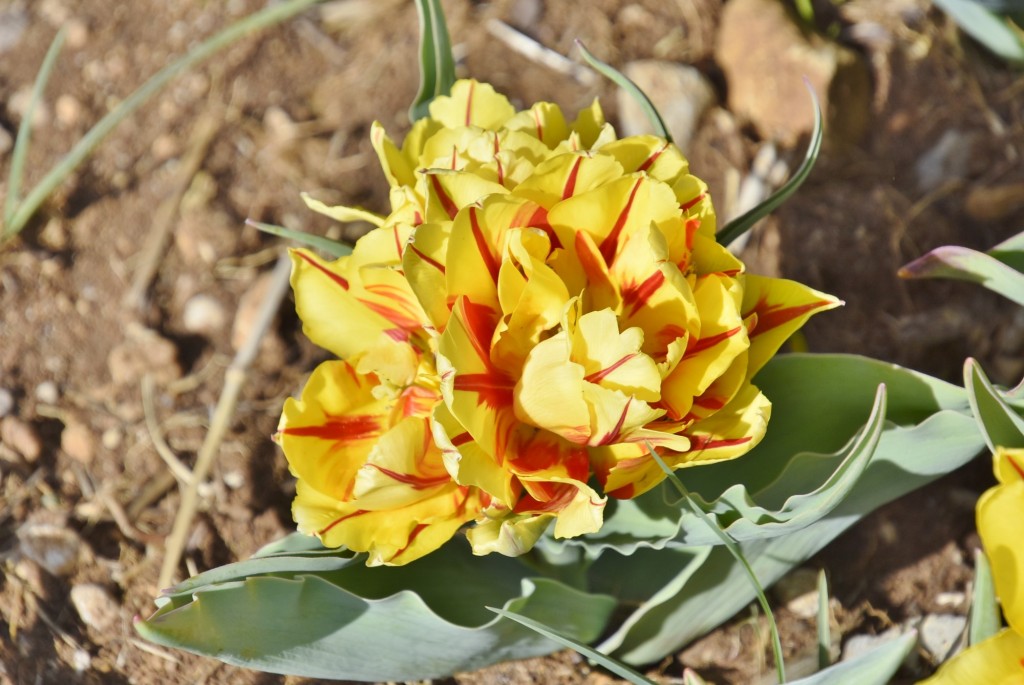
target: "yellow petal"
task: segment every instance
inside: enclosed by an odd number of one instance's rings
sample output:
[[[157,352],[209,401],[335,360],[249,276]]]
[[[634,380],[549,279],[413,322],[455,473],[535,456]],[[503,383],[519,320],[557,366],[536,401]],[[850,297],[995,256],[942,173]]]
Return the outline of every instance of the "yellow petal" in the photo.
[[[944,664],[935,675],[921,682],[920,685],[1024,685],[1024,636],[1012,630],[1006,629],[987,639],[962,651]]]
[[[530,351],[521,376],[515,387],[514,402],[516,417],[527,424],[543,428],[577,444],[584,444],[591,438],[591,420],[590,409],[584,397],[583,390],[585,372],[583,367],[570,361],[569,341],[566,332],[561,332],[541,342]]]
[[[732,459],[747,453],[761,441],[766,431],[771,411],[771,404],[757,388],[748,384],[723,408],[715,412],[708,418],[697,422],[683,432],[691,441],[690,451],[677,455],[667,454],[664,461],[672,467],[711,463]]]
[[[595,98],[589,107],[579,111],[576,119],[571,126],[572,132],[578,135],[578,149],[588,149],[594,147],[606,124],[599,101]]]
[[[626,173],[641,171],[656,179],[672,185],[680,178],[688,174],[688,162],[677,147],[663,139],[652,135],[638,135],[621,139],[602,147],[601,151],[612,155],[620,162]]]
[[[500,503],[506,508],[512,508],[518,496],[519,490],[510,471],[498,465],[490,455],[481,447],[455,418],[443,402],[435,407],[432,426],[434,439],[442,452],[445,468],[454,480],[462,485],[478,488]]]
[[[415,294],[430,322],[439,330],[443,330],[449,315],[449,305],[446,295],[446,256],[451,227],[451,221],[423,223],[415,230],[403,256],[403,269],[411,289]]]
[[[1015,448],[997,447],[993,459],[994,471],[997,479],[1000,483],[1007,484],[1021,480],[1024,480],[1024,448]]]
[[[349,363],[342,361],[329,361],[318,366],[310,377],[299,400],[286,399],[276,439],[287,457],[292,473],[318,491],[337,500],[349,500],[358,469],[364,464],[367,454],[389,427],[386,403],[373,395],[374,379],[357,373]]]
[[[399,422],[380,437],[367,456],[364,464],[357,473],[352,494],[353,501],[357,502],[360,508],[370,510],[382,510],[397,509],[418,502],[452,483],[451,477],[445,468],[441,452],[432,440],[428,418],[409,417]]]
[[[1004,616],[1011,627],[1024,635],[1024,533],[1024,480],[1018,476],[1011,482],[998,485],[984,493],[977,503],[977,519],[978,531],[991,565],[996,594],[1002,604]]]
[[[813,314],[843,305],[840,300],[793,281],[752,275],[745,275],[742,279],[744,290],[742,312],[745,319],[756,314],[756,326],[749,332],[750,344],[747,378],[752,378],[776,352],[791,334],[801,327]]]
[[[394,143],[386,134],[382,125],[375,121],[371,127],[371,143],[378,156],[383,171],[387,180],[392,187],[401,186],[414,186],[416,182],[414,165],[402,153]]]
[[[384,223],[385,218],[377,214],[364,209],[341,206],[330,206],[314,198],[303,191],[300,195],[308,208],[341,222],[365,221],[379,227]]]
[[[430,116],[444,126],[451,128],[466,126],[472,126],[495,131],[516,114],[515,110],[504,95],[497,93],[491,85],[473,80],[459,80],[452,86],[450,96],[441,96],[434,99],[429,106]]]
[[[711,199],[706,183],[695,176],[687,174],[680,177],[673,183],[672,187],[679,206],[682,210],[685,218],[697,220],[699,233],[705,237],[714,238],[717,228],[717,222]]]
[[[572,153],[556,155],[538,165],[530,176],[515,188],[514,194],[529,199],[550,210],[556,204],[575,195],[585,193],[609,183],[622,176],[622,167],[615,159],[607,155],[594,155]]]
[[[536,103],[530,110],[520,112],[506,122],[504,127],[511,131],[521,131],[526,132],[535,137],[549,148],[554,148],[569,136],[569,128],[561,110],[556,104],[545,102]]]
[[[549,514],[525,515],[494,518],[478,523],[467,531],[467,536],[475,555],[485,555],[495,552],[507,556],[520,556],[533,548],[539,538],[550,525],[553,515]]]

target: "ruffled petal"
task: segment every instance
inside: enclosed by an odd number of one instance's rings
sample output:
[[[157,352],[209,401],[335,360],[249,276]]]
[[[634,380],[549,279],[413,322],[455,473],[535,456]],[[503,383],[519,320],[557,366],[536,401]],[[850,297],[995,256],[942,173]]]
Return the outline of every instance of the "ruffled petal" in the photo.
[[[920,683],[921,685],[1019,685],[1024,682],[1024,636],[1011,630],[1006,629],[987,639],[962,651],[943,665],[936,674]]]
[[[431,118],[441,123],[444,127],[451,128],[466,126],[474,126],[484,129],[495,130],[515,115],[515,110],[505,96],[497,93],[491,85],[473,80],[459,80],[453,85],[449,96],[439,96],[430,103],[429,110]]]

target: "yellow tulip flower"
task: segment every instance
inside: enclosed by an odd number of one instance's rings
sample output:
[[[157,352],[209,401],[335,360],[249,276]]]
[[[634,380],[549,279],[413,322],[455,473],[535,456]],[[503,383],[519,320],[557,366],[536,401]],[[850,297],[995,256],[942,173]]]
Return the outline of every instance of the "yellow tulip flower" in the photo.
[[[403,564],[441,545],[464,523],[476,520],[467,533],[476,553],[518,554],[528,551],[552,523],[554,537],[572,537],[600,530],[607,496],[630,499],[653,487],[665,477],[647,451],[651,445],[672,468],[733,460],[753,448],[765,433],[771,405],[750,380],[791,334],[814,313],[840,305],[836,299],[790,281],[746,275],[742,263],[715,241],[715,216],[705,184],[690,174],[687,161],[675,146],[654,136],[617,139],[595,104],[569,125],[558,107],[544,102],[519,113],[487,84],[461,80],[413,128],[400,149],[375,125],[371,136],[391,188],[392,215],[370,218],[379,226],[357,242],[352,255],[329,264],[304,251],[296,251],[293,278],[297,309],[309,338],[341,357],[315,371],[301,400],[286,405],[278,437],[299,484],[294,511],[301,530],[320,536],[326,544],[370,552],[372,563]],[[363,211],[310,205],[339,218],[369,216]]]
[[[974,685],[980,683],[995,685],[1024,685],[1024,542],[1024,448],[1011,449],[999,447],[994,454],[994,471],[999,484],[985,492],[978,501],[976,512],[978,530],[986,554],[990,561],[995,592],[1002,606],[1003,614],[1009,626],[990,638],[968,648],[944,664],[936,674],[923,682],[929,685]]]

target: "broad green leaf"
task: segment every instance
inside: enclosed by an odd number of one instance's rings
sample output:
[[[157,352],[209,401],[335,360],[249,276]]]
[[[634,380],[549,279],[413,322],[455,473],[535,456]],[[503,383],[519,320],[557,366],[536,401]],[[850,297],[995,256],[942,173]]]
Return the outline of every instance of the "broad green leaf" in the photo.
[[[415,0],[420,24],[420,87],[416,97],[410,108],[409,117],[414,122],[428,115],[430,102],[440,95],[447,95],[455,81],[455,66],[449,35],[442,5],[440,0]]]
[[[783,204],[803,183],[809,175],[819,155],[823,137],[823,117],[817,96],[809,82],[804,81],[810,93],[815,112],[815,119],[810,142],[803,162],[794,175],[782,187],[761,203],[737,218],[732,220],[717,233],[717,239],[720,244],[727,246],[750,229],[759,221]]]
[[[584,60],[594,69],[617,85],[633,98],[645,113],[656,135],[671,143],[672,139],[667,127],[656,108],[649,98],[634,82],[612,66],[602,61],[592,54],[578,38],[575,42]]]
[[[293,240],[299,243],[321,251],[336,258],[351,254],[352,247],[344,243],[319,236],[271,224],[247,220],[246,224],[266,233]]]
[[[992,248],[987,253],[1005,264],[1018,271],[1024,271],[1024,231],[1011,237]]]
[[[1024,273],[1020,272],[993,256],[964,247],[954,246],[944,246],[935,249],[901,268],[898,273],[902,278],[949,278],[977,283],[1011,300],[1024,307]]]
[[[990,451],[994,452],[997,446],[1015,448],[1024,446],[1024,420],[1005,403],[975,360],[967,359],[964,368],[965,385],[973,413]]]
[[[140,634],[153,642],[202,654],[245,667],[309,677],[381,681],[435,678],[500,661],[549,653],[560,646],[507,620],[493,617],[484,607],[495,606],[535,619],[576,640],[589,643],[600,635],[616,603],[612,597],[581,592],[549,579],[531,578],[532,572],[517,560],[497,556],[473,557],[465,540],[455,540],[434,554],[404,567],[366,567],[341,558],[338,569],[306,572],[311,563],[327,562],[325,556],[283,556],[276,554],[231,565],[237,580],[203,574],[217,583],[196,586],[198,580],[171,590],[154,616],[135,625]]]
[[[500,616],[517,622],[544,636],[576,651],[594,661],[613,673],[635,685],[657,685],[657,684],[624,664],[577,641],[562,635],[543,624],[515,613],[489,607],[489,609]]]
[[[854,659],[838,663],[811,676],[790,682],[789,685],[886,685],[891,681],[903,662],[917,644],[917,631],[910,631]]]
[[[977,2],[970,0],[934,0],[935,4],[949,15],[963,30],[997,56],[1010,62],[1024,63],[1024,44],[1003,18],[1000,17]]]
[[[1001,615],[996,595],[989,562],[983,550],[978,549],[975,553],[975,572],[969,626],[969,645],[975,645],[993,636],[1002,629]]]

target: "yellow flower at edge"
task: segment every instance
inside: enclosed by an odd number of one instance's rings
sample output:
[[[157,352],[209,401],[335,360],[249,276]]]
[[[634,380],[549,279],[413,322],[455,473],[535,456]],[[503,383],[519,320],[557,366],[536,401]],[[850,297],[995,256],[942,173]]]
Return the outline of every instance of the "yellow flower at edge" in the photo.
[[[943,665],[936,674],[923,682],[929,685],[1024,685],[1024,448],[1011,449],[999,447],[994,454],[994,468],[999,484],[985,492],[979,499],[976,510],[978,531],[991,565],[995,593],[1001,603],[1004,617],[1009,626],[990,638],[968,648]]]
[[[387,218],[311,202],[312,207],[341,219],[370,217],[378,227],[359,240],[350,256],[328,263],[305,251],[295,251],[293,279],[297,309],[308,337],[340,357],[316,370],[300,401],[285,406],[278,436],[299,486],[293,510],[300,528],[331,545],[371,552],[371,563],[403,564],[441,545],[464,523],[475,553],[523,554],[553,522],[554,537],[574,537],[601,529],[606,497],[631,498],[646,492],[665,477],[647,451],[651,445],[672,468],[712,463],[744,455],[763,438],[771,404],[750,381],[787,338],[813,314],[839,305],[839,301],[797,283],[745,274],[743,264],[715,241],[715,216],[705,184],[692,175],[680,150],[653,135],[617,139],[595,104],[569,126],[558,107],[545,102],[519,113],[487,84],[460,80],[449,97],[438,98],[399,148],[376,126],[371,136],[392,189],[392,212]],[[336,428],[373,425],[372,432]]]

